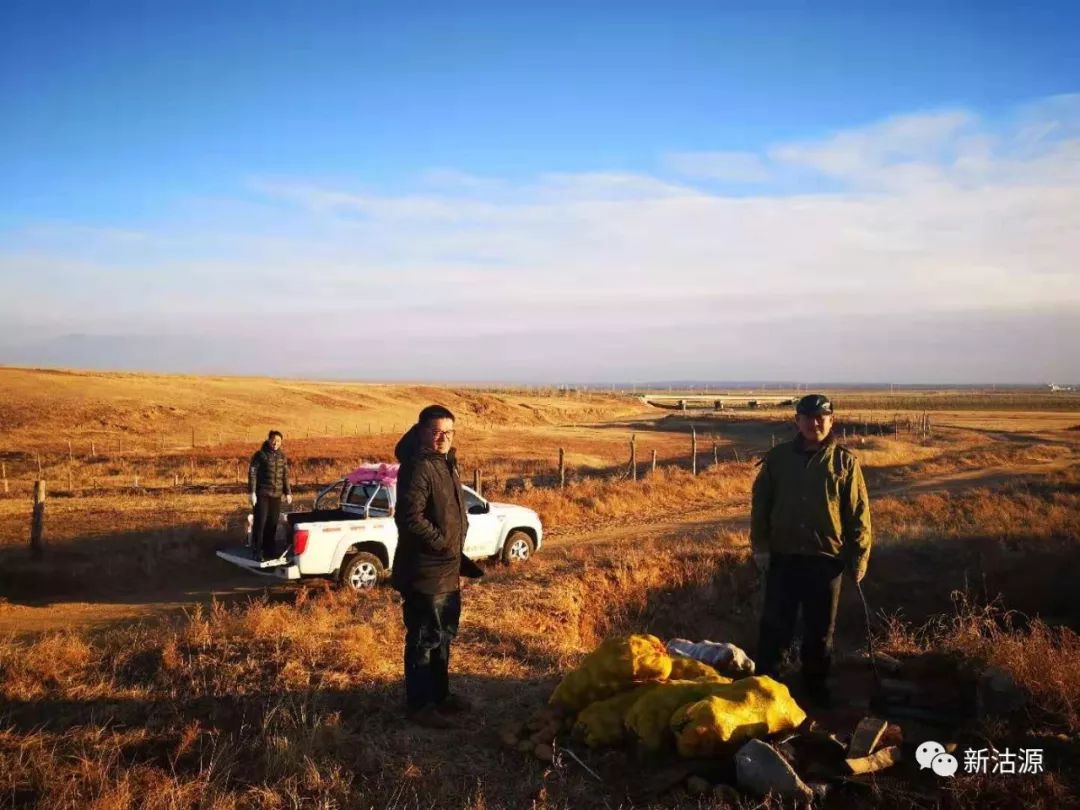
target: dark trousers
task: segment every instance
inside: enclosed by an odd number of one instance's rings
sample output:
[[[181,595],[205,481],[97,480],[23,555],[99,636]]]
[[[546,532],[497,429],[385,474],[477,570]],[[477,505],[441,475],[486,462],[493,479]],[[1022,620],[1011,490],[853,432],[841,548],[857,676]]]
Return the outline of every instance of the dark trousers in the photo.
[[[449,681],[448,674],[451,642],[457,633],[461,609],[460,591],[434,595],[411,592],[404,593],[403,614],[406,631],[404,657],[406,704],[409,709],[420,709],[428,705],[441,703],[449,694]]]
[[[258,559],[272,560],[278,556],[275,540],[280,511],[281,497],[273,497],[257,493],[254,511],[251,544],[254,556]]]
[[[756,665],[757,674],[776,676],[783,653],[793,642],[798,611],[802,607],[804,629],[801,649],[802,673],[805,683],[814,686],[823,685],[830,671],[833,638],[844,565],[840,559],[822,556],[771,554],[765,585],[765,599],[761,622]]]

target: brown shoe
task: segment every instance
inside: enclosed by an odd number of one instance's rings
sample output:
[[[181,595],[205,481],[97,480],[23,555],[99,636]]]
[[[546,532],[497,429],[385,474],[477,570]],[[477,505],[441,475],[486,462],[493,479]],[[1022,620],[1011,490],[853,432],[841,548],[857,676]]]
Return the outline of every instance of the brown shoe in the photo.
[[[465,698],[455,694],[450,694],[442,701],[436,705],[436,709],[439,713],[451,715],[456,714],[467,713],[473,711],[473,704]]]
[[[449,729],[456,728],[456,724],[438,711],[435,706],[429,705],[420,709],[408,710],[407,715],[409,721],[417,725],[433,729]]]

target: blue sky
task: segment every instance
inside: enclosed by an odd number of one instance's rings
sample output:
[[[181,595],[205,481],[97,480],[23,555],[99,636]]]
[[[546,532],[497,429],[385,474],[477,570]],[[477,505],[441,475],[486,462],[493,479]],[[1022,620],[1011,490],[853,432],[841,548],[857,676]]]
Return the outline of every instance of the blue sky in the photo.
[[[57,3],[46,0],[0,6],[0,274],[0,362],[260,373],[455,379],[661,379],[670,376],[937,381],[1080,379],[1078,250],[1080,7],[1074,4],[916,3],[589,3],[514,10],[509,4],[219,3]],[[792,355],[797,328],[836,344],[866,343],[847,357]],[[377,359],[334,357],[333,346],[374,331],[394,346]],[[856,322],[925,348],[903,358],[845,331]],[[283,349],[267,353],[255,335],[269,323],[287,324]],[[735,354],[717,323],[758,336]],[[985,334],[1025,335],[987,356]]]

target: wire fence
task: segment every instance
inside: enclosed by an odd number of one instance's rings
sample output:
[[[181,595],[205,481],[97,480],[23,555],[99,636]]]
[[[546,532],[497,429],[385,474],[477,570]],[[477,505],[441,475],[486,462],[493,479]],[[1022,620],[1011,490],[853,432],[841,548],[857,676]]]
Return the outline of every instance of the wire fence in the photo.
[[[48,481],[54,494],[81,496],[139,491],[242,492],[247,488],[248,465],[255,442],[222,433],[207,433],[215,442],[198,444],[199,433],[191,431],[186,448],[163,438],[119,436],[102,441],[84,436],[30,451],[0,451],[0,497],[23,497],[31,493],[35,481]],[[695,472],[726,461],[739,462],[755,458],[793,435],[793,427],[786,418],[751,422],[754,432],[745,436],[731,434],[732,418],[726,414],[706,418],[680,414],[646,427],[663,433],[663,456],[632,432],[624,455],[612,456],[607,464],[570,465],[569,447],[559,447],[557,457],[482,457],[468,471],[476,481],[487,481],[489,488],[506,491],[533,486],[564,486],[569,479],[599,476],[637,480],[658,466],[680,466]],[[393,445],[406,427],[395,424],[379,432],[348,434],[343,423],[339,435],[324,434],[290,440],[290,480],[297,491],[308,491],[330,482],[362,463],[393,458]],[[916,416],[854,415],[837,421],[833,432],[841,442],[857,442],[872,436],[907,436],[910,440],[929,441],[934,435],[929,413]],[[685,453],[671,453],[672,437],[685,435]],[[259,442],[266,436],[260,429]]]

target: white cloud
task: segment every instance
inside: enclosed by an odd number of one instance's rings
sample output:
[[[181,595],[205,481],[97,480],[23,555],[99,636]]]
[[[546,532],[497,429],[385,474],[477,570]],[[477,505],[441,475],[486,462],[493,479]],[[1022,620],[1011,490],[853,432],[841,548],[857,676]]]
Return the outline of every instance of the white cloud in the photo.
[[[680,175],[737,183],[761,183],[770,178],[770,169],[760,155],[752,152],[730,151],[714,151],[712,152],[674,152],[664,156],[664,165]]]
[[[760,154],[713,152],[668,154],[663,162],[684,179],[627,172],[547,173],[522,183],[438,169],[398,192],[283,178],[260,178],[248,186],[258,199],[194,224],[138,228],[138,239],[53,225],[35,232],[0,234],[0,272],[8,292],[0,304],[0,343],[11,343],[45,308],[48,330],[157,333],[187,329],[224,336],[245,334],[267,319],[286,324],[309,358],[313,341],[331,347],[363,334],[396,334],[395,355],[406,367],[426,356],[420,344],[472,334],[501,366],[467,353],[444,376],[517,376],[509,344],[534,339],[577,348],[549,358],[551,375],[585,377],[599,365],[615,376],[639,376],[634,369],[678,366],[683,376],[745,376],[745,357],[776,359],[756,377],[789,376],[792,323],[812,334],[844,334],[837,324],[886,325],[893,345],[921,344],[924,318],[943,336],[954,322],[1059,324],[1080,314],[1080,109],[1075,97],[1059,97],[1020,109],[1010,121],[990,123],[964,110],[900,116],[819,139],[764,146]],[[961,374],[966,351],[977,374],[1016,379],[1035,373],[1024,357],[1036,349],[1038,329],[1014,327],[1015,341],[992,350],[961,341],[949,353],[948,373]],[[879,339],[844,346],[853,375],[889,362],[913,378],[936,379],[939,351],[906,358],[882,357]],[[728,196],[689,178],[736,179],[763,178],[754,195]],[[1062,353],[1049,364],[1056,378],[1080,378],[1080,355]],[[809,356],[806,377],[844,376],[829,356]],[[540,351],[527,367],[541,374],[545,355]],[[486,373],[465,373],[477,361]]]
[[[945,111],[927,114],[897,116],[864,128],[837,133],[820,141],[784,144],[773,147],[770,151],[771,158],[780,163],[803,167],[836,177],[862,183],[882,183],[908,185],[933,181],[939,177],[943,165],[947,163],[958,139],[976,124],[974,117],[964,111]]]
[[[480,176],[452,168],[436,168],[426,170],[419,175],[419,181],[421,185],[435,188],[447,192],[492,192],[505,186],[505,181],[498,178]]]

